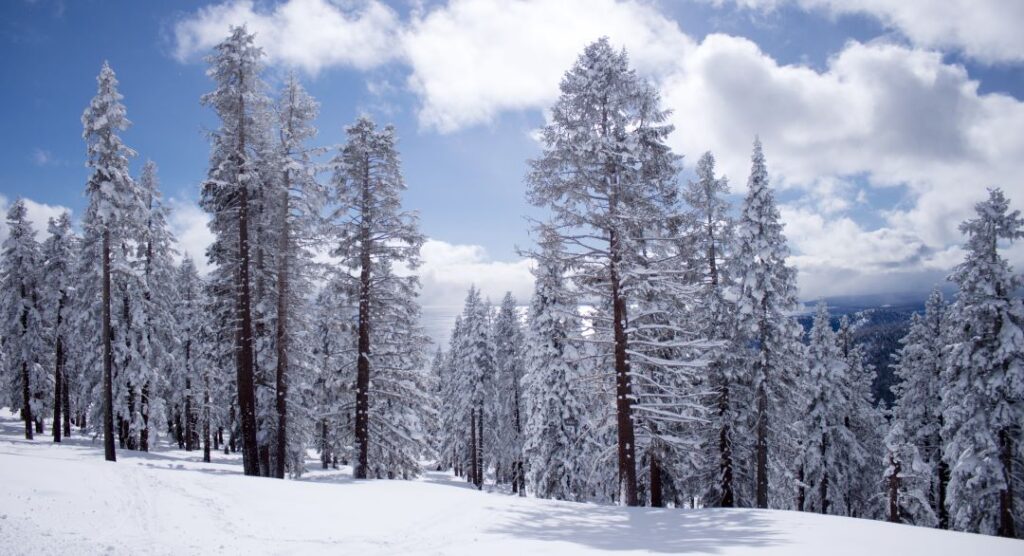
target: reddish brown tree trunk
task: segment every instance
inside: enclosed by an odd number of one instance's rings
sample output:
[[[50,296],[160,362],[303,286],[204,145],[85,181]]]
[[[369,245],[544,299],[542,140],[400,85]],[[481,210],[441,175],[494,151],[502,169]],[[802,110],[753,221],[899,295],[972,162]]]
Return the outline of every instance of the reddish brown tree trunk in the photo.
[[[106,461],[116,461],[113,424],[112,383],[113,360],[111,332],[111,279],[110,256],[110,231],[106,228],[103,233],[102,258],[102,306],[103,378],[103,426],[105,457]]]

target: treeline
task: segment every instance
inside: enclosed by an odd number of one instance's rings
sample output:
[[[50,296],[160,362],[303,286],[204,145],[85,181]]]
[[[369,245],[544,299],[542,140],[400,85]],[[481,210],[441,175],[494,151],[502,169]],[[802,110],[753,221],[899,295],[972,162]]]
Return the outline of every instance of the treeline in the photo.
[[[566,75],[542,136],[544,151],[530,166],[527,198],[550,216],[535,223],[535,289],[525,320],[516,313],[516,302],[508,295],[496,312],[471,289],[446,351],[436,353],[433,366],[443,404],[437,445],[440,464],[481,487],[487,474],[517,492],[558,499],[652,505],[778,508],[911,523],[1019,537],[1024,513],[1018,496],[1024,475],[1024,342],[1020,279],[998,252],[998,243],[1024,236],[1024,222],[997,188],[977,208],[977,217],[964,223],[966,260],[950,276],[960,293],[948,308],[935,294],[924,317],[916,318],[897,356],[897,400],[891,412],[871,396],[874,373],[854,339],[854,326],[844,317],[834,330],[825,303],[819,304],[809,333],[797,323],[797,286],[761,143],[755,139],[745,199],[734,217],[726,178],[717,176],[710,152],[696,163],[696,179],[679,187],[680,160],[664,142],[671,131],[656,90],[630,70],[626,56],[601,40],[589,46]]]
[[[547,217],[534,223],[535,289],[524,317],[510,295],[496,309],[472,288],[446,348],[426,362],[415,273],[423,240],[414,214],[401,210],[403,181],[394,131],[363,117],[346,129],[348,139],[326,166],[317,163],[324,151],[311,145],[318,105],[292,77],[273,96],[262,79],[262,54],[245,28],[236,28],[208,59],[214,90],[201,98],[220,118],[200,199],[216,238],[206,254],[213,271],[204,278],[187,257],[178,265],[153,162],[132,177],[128,162],[135,154],[118,136],[129,125],[113,71],[104,65],[95,97],[82,117],[91,173],[80,236],[66,214],[51,221],[43,243],[37,242],[22,200],[11,205],[2,256],[2,342],[7,402],[24,417],[26,438],[44,433],[44,418],[52,417],[54,441],[76,430],[103,437],[107,460],[119,450],[148,450],[164,431],[185,450],[241,452],[246,475],[301,474],[308,447],[320,451],[323,466],[351,463],[356,477],[409,478],[427,458],[482,488],[486,480],[508,485],[519,495],[629,505],[779,508],[897,521],[1009,536],[1022,534],[1024,469],[1024,343],[1021,281],[998,251],[1000,243],[1024,236],[1024,222],[997,188],[964,225],[966,259],[949,276],[960,292],[948,307],[936,294],[903,341],[897,362],[897,399],[890,412],[870,394],[873,375],[846,319],[834,330],[825,305],[820,303],[809,334],[799,325],[796,281],[761,143],[755,139],[745,197],[737,213],[728,202],[729,186],[709,152],[696,163],[696,179],[680,185],[681,160],[666,144],[670,127],[656,89],[630,69],[626,55],[602,39],[588,47],[565,76],[527,177],[528,197]]]
[[[113,70],[105,64],[97,78],[98,90],[82,117],[91,175],[86,186],[88,204],[77,235],[66,213],[50,222],[47,236],[40,245],[29,222],[24,201],[14,201],[7,215],[9,234],[1,253],[5,402],[23,415],[26,439],[44,433],[44,418],[52,417],[54,442],[77,431],[102,437],[107,460],[115,461],[117,449],[149,451],[157,434],[165,433],[184,450],[202,450],[206,462],[214,451],[241,452],[246,474],[279,477],[303,472],[308,447],[318,448],[326,465],[353,461],[357,477],[409,477],[418,473],[418,460],[432,454],[424,436],[435,416],[425,353],[428,342],[419,325],[418,282],[414,274],[423,240],[415,215],[401,210],[403,183],[394,130],[362,117],[346,129],[347,141],[326,165],[315,162],[325,150],[310,146],[318,105],[292,76],[274,93],[262,80],[262,53],[247,30],[237,27],[207,60],[215,88],[200,100],[217,114],[221,126],[210,132],[211,156],[199,203],[210,214],[215,240],[206,252],[212,271],[204,278],[187,254],[179,265],[154,162],[146,162],[139,176],[132,176],[128,161],[137,154],[119,138],[129,124]]]

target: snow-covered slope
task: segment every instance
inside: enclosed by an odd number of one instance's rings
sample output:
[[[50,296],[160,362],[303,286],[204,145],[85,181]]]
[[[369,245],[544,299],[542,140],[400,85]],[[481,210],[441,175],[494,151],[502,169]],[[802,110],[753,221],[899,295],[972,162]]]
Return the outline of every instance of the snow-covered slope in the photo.
[[[57,447],[46,434],[32,443],[19,438],[20,425],[5,409],[0,420],[0,554],[237,554],[458,554],[496,556],[507,554],[636,554],[669,553],[729,555],[807,555],[874,554],[1023,555],[1024,542],[868,521],[780,511],[632,509],[515,498],[505,494],[474,491],[443,473],[428,473],[421,481],[352,481],[340,471],[324,472],[314,469],[300,482],[242,477],[238,459],[218,454],[210,465],[195,461],[200,454],[166,449],[146,455],[120,450],[118,463],[102,462],[102,446],[78,436]]]

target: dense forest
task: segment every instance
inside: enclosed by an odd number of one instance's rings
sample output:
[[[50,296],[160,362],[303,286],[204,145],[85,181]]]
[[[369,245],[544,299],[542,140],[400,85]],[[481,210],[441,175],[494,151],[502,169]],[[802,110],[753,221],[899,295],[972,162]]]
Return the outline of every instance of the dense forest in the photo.
[[[350,464],[357,479],[410,479],[427,466],[452,472],[481,489],[489,481],[524,496],[638,506],[775,508],[866,518],[1013,537],[1024,537],[1024,313],[1018,276],[999,251],[1007,242],[1024,237],[1024,221],[999,189],[992,189],[961,228],[966,259],[950,271],[952,299],[936,290],[908,325],[879,311],[834,318],[824,301],[802,327],[796,277],[771,181],[765,145],[753,137],[750,172],[740,207],[730,206],[728,181],[717,175],[712,152],[695,161],[696,179],[681,183],[682,159],[665,144],[671,129],[657,89],[634,72],[627,56],[603,38],[587,46],[564,76],[525,179],[527,199],[546,216],[532,222],[535,288],[526,310],[509,293],[495,306],[473,287],[446,346],[432,346],[421,327],[417,270],[424,235],[401,201],[405,185],[395,129],[362,116],[346,128],[346,143],[332,152],[314,145],[318,105],[293,75],[274,92],[264,80],[263,54],[246,28],[238,27],[207,58],[212,89],[199,100],[218,117],[199,199],[216,239],[206,252],[212,271],[201,276],[193,259],[178,256],[154,161],[130,171],[137,153],[120,139],[130,123],[113,69],[104,64],[82,120],[90,177],[84,188],[89,205],[78,225],[66,214],[51,220],[44,238],[36,238],[22,200],[11,204],[0,262],[4,402],[22,415],[25,437],[89,435],[102,442],[110,462],[123,450],[149,451],[161,437],[208,460],[214,451],[241,452],[245,475],[282,478],[301,475],[312,452],[324,467]]]

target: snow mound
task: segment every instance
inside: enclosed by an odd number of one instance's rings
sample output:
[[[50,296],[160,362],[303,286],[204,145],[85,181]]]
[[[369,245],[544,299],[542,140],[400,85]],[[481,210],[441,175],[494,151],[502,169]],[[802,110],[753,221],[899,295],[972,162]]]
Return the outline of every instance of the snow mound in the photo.
[[[569,555],[592,554],[832,555],[899,554],[957,555],[978,554],[989,556],[1024,554],[1024,542],[863,520],[784,511],[643,509],[558,502],[476,491],[445,473],[428,473],[418,481],[352,481],[345,470],[320,471],[311,460],[310,472],[300,481],[243,477],[238,457],[216,454],[212,463],[201,463],[201,452],[186,453],[161,444],[157,452],[148,454],[119,451],[117,464],[102,461],[102,443],[77,435],[61,445],[53,445],[47,433],[30,442],[19,438],[21,424],[5,410],[0,418],[0,545],[4,554],[353,554],[364,556],[391,554],[448,554],[482,556],[533,554]]]

